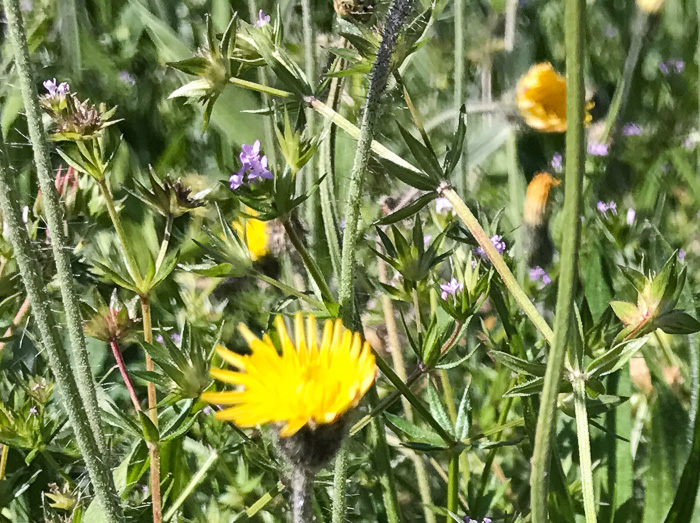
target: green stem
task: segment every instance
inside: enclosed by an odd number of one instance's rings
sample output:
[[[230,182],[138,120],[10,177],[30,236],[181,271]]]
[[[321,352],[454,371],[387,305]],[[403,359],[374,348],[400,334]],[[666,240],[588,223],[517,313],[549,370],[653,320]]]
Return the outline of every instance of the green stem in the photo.
[[[254,273],[255,277],[268,284],[279,289],[284,292],[301,300],[305,301],[310,305],[319,309],[320,310],[324,308],[324,304],[320,301],[314,299],[308,295],[301,292],[292,287],[266,275],[261,273]]]
[[[416,328],[416,332],[419,337],[422,331],[421,322],[420,302],[417,288],[412,289],[412,296],[414,309]]]
[[[245,511],[246,516],[250,518],[254,516],[281,493],[285,490],[285,485],[280,481],[273,490],[266,493],[262,496],[252,505]]]
[[[549,354],[536,430],[531,479],[531,502],[533,523],[544,523],[548,521],[547,510],[547,473],[551,454],[552,438],[556,425],[557,397],[566,354],[572,320],[577,269],[578,252],[580,240],[580,219],[582,183],[584,168],[584,130],[585,104],[583,74],[584,56],[585,0],[566,0],[565,23],[565,40],[567,68],[567,105],[568,125],[566,135],[566,155],[565,194],[563,226],[564,230],[554,331],[554,342]]]
[[[98,406],[93,377],[90,366],[83,329],[78,297],[75,291],[74,282],[70,262],[70,250],[65,237],[62,207],[56,189],[36,90],[30,60],[27,38],[18,0],[3,0],[9,34],[16,65],[37,172],[42,193],[47,224],[51,237],[51,244],[62,301],[65,310],[68,335],[72,352],[75,378],[94,437],[101,453],[106,454],[107,448],[102,428],[100,410]]]
[[[398,36],[411,5],[410,0],[395,0],[387,19],[382,39],[370,77],[369,87],[360,128],[360,134],[350,175],[345,206],[346,226],[343,238],[339,292],[339,300],[343,321],[349,328],[355,327],[354,300],[354,276],[356,257],[356,247],[359,234],[359,224],[362,187],[370,156],[375,129],[380,117],[380,99],[386,88],[391,60]]]
[[[586,409],[586,396],[585,380],[582,376],[578,376],[573,381],[573,387],[575,414],[577,427],[577,434],[579,453],[579,459],[581,471],[581,478],[584,509],[586,523],[597,523],[596,512],[595,494],[593,480],[593,473],[591,457],[590,438],[587,410]]]
[[[455,452],[450,456],[450,460],[448,466],[447,504],[447,510],[454,514],[458,514],[459,508],[459,459],[460,453]],[[446,522],[449,523],[453,521],[452,517],[449,513],[446,517]]]
[[[130,274],[137,288],[141,286],[142,280],[136,259],[130,247],[133,244],[128,242],[121,220],[115,206],[113,196],[105,177],[96,179],[98,185],[105,200],[106,206],[121,246],[123,255],[126,262]]]
[[[8,237],[31,305],[34,321],[39,332],[43,353],[47,356],[51,370],[55,376],[56,384],[76,438],[77,445],[84,460],[99,503],[104,513],[105,520],[109,523],[119,523],[123,521],[122,511],[109,468],[104,461],[104,455],[97,445],[93,428],[86,415],[85,404],[78,390],[68,354],[62,344],[63,337],[59,334],[55,319],[50,309],[51,301],[46,292],[46,287],[36,256],[36,249],[32,244],[25,226],[22,220],[16,188],[4,164],[4,160],[0,164],[0,210],[7,228]]]
[[[229,79],[230,83],[239,87],[269,95],[284,98],[290,98],[295,95],[291,92],[285,91],[278,89],[259,83],[249,81],[234,77]]]
[[[599,139],[601,143],[607,142],[621,114],[623,114],[628,98],[632,80],[639,58],[648,26],[648,15],[637,8],[634,20],[632,24],[632,41],[625,62],[622,76],[617,84],[605,122],[605,127]]]
[[[348,450],[343,446],[339,451],[335,459],[334,476],[334,484],[332,510],[332,523],[343,523],[345,520],[345,515],[347,503],[346,500],[346,485],[348,477]]]
[[[289,219],[284,219],[282,222],[286,232],[298,253],[301,257],[308,272],[318,288],[322,298],[326,304],[334,304],[335,300],[322,272],[297,233],[295,228]]]
[[[0,481],[4,480],[6,471],[8,456],[10,447],[6,445],[2,445],[2,450],[0,456]]]
[[[164,517],[164,521],[170,521],[186,500],[205,477],[209,470],[216,462],[219,456],[215,449],[211,454],[190,481],[182,492],[178,497],[165,515]]]
[[[164,234],[163,238],[158,255],[155,265],[155,270],[156,274],[157,274],[165,257],[167,253],[168,248],[171,235],[174,218],[172,215],[168,214],[166,221],[166,225],[164,230]]]
[[[161,478],[160,471],[160,442],[156,441],[148,444],[150,463],[149,472],[150,486],[152,505],[153,523],[162,523],[162,517]],[[148,295],[140,295],[142,313],[143,331],[144,341],[147,343],[153,343],[152,330],[152,320],[151,315],[150,300]],[[147,385],[148,405],[148,414],[156,429],[158,426],[157,397],[154,382],[149,381]],[[154,363],[150,355],[146,352],[146,370],[152,372],[155,370]]]
[[[465,65],[466,61],[465,56],[465,40],[464,36],[465,16],[465,0],[455,0],[455,13],[454,24],[455,44],[454,67],[454,93],[453,102],[455,111],[458,116],[461,106],[465,101],[464,87]],[[468,186],[468,171],[467,162],[461,161],[459,167],[459,181],[458,186],[462,195],[466,193]]]
[[[545,339],[551,345],[554,338],[552,330],[537,310],[517,281],[504,260],[495,248],[486,233],[478,222],[476,218],[459,196],[449,184],[443,183],[438,189],[441,195],[449,201],[454,211],[468,229],[485,252],[494,267],[499,274],[510,293]]]

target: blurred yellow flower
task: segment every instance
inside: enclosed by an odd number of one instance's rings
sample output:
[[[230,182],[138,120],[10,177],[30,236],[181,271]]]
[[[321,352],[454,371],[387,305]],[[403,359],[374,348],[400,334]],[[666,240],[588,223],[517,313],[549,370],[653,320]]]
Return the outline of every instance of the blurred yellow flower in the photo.
[[[647,13],[653,14],[658,12],[663,6],[666,0],[636,0],[637,5],[639,9]]]
[[[239,235],[243,237],[250,255],[251,261],[256,261],[266,256],[269,252],[269,236],[268,223],[264,221],[253,218],[242,218],[232,223],[233,228]],[[246,209],[247,213],[254,216],[257,213],[252,209]]]
[[[332,424],[348,411],[356,406],[375,380],[376,374],[375,359],[368,341],[363,342],[359,333],[353,333],[344,328],[340,320],[325,322],[320,346],[317,339],[317,326],[315,316],[309,315],[305,320],[299,312],[294,319],[294,340],[291,339],[283,319],[278,316],[274,322],[282,349],[280,355],[268,333],[260,340],[243,324],[239,325],[239,330],[249,345],[252,354],[240,355],[221,347],[216,348],[219,356],[238,370],[234,371],[215,368],[211,369],[211,377],[238,386],[238,390],[204,393],[201,400],[215,404],[233,406],[217,412],[216,419],[232,421],[241,428],[248,428],[269,423],[282,424],[280,436],[287,439],[306,426],[313,430],[320,425]]]
[[[540,172],[535,175],[527,187],[524,212],[524,219],[526,224],[532,226],[538,226],[546,222],[548,217],[548,201],[551,188],[559,185],[561,181],[555,178],[550,174],[546,172]]]
[[[525,122],[532,128],[545,132],[565,132],[567,123],[566,118],[566,79],[557,73],[550,63],[541,63],[531,67],[526,74],[521,77],[516,86],[516,105]]]

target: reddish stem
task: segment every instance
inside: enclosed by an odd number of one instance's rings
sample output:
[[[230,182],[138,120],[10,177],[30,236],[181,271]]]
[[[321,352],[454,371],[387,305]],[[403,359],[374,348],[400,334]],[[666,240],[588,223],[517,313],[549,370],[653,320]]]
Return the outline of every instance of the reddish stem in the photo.
[[[127,370],[116,340],[112,339],[109,343],[121,374],[133,403],[136,411],[142,411],[134,388]]]

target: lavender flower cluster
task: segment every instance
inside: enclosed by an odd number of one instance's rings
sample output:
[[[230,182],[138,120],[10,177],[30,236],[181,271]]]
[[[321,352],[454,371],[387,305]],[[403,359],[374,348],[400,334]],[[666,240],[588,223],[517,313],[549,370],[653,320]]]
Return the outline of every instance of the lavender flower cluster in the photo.
[[[272,179],[273,175],[268,169],[268,160],[266,155],[261,155],[261,144],[258,139],[251,145],[244,144],[239,157],[241,164],[240,170],[230,176],[229,182],[231,190],[236,190],[242,186],[246,180],[250,183],[263,179]]]

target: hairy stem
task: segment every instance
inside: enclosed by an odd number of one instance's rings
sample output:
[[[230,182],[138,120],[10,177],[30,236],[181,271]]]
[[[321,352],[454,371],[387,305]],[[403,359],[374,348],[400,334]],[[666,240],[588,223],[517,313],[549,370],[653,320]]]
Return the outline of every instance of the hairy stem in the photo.
[[[12,321],[11,325],[7,328],[3,335],[3,338],[8,338],[13,335],[15,330],[24,319],[29,311],[30,305],[29,299],[26,297]],[[5,348],[6,342],[2,341],[0,344],[0,353]]]
[[[296,466],[292,473],[292,501],[293,523],[311,523],[312,519],[311,512],[312,505],[310,497],[312,481],[312,477],[309,471],[302,467]]]
[[[68,353],[62,343],[63,337],[59,335],[55,318],[50,309],[51,301],[46,292],[46,286],[36,256],[36,250],[32,245],[26,228],[22,220],[16,188],[5,166],[3,160],[0,164],[0,209],[7,227],[8,237],[30,302],[35,323],[39,332],[43,353],[47,356],[51,370],[55,376],[57,388],[60,394],[78,445],[105,519],[109,523],[122,523],[123,516],[119,500],[109,468],[103,460],[104,454],[97,445],[93,428],[87,417],[84,400],[79,393]]]
[[[73,360],[75,379],[92,431],[100,452],[106,455],[107,449],[101,423],[101,418],[83,330],[81,315],[70,263],[71,250],[65,239],[63,214],[52,171],[39,103],[30,60],[26,33],[20,9],[19,0],[3,0],[4,8],[20,86],[37,173],[43,197],[46,219],[51,238],[51,246],[56,265],[56,273],[66,317],[67,328]]]
[[[334,483],[332,509],[332,523],[342,523],[345,521],[346,501],[346,485],[348,477],[348,450],[343,446],[339,451],[335,459],[334,476]]]
[[[345,209],[346,227],[343,239],[339,293],[339,300],[343,322],[350,328],[355,327],[354,300],[354,274],[356,259],[356,246],[359,234],[359,222],[362,187],[370,156],[375,129],[380,115],[380,99],[386,88],[389,72],[391,58],[401,28],[412,4],[411,0],[395,0],[387,19],[383,37],[377,53],[376,60],[371,73],[368,92],[360,128],[360,134],[348,185]]]
[[[536,430],[531,481],[532,523],[544,523],[548,521],[547,510],[547,473],[551,454],[552,438],[556,425],[557,397],[566,354],[572,320],[580,238],[580,218],[582,183],[584,167],[584,120],[585,116],[583,71],[584,55],[585,0],[566,0],[565,29],[568,125],[566,135],[566,149],[565,196],[563,226],[564,231],[560,265],[560,271],[554,330],[554,342],[549,353]]]

